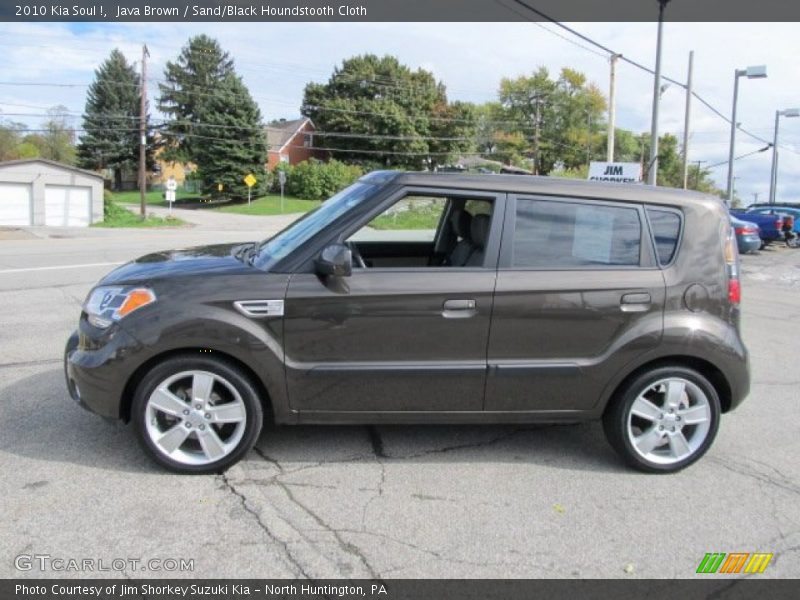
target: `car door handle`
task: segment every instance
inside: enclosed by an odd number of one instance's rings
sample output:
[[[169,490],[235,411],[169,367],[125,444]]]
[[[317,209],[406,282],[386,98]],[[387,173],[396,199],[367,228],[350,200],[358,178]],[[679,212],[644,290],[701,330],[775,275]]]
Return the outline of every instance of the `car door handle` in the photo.
[[[476,301],[473,299],[453,299],[444,301],[442,315],[446,318],[468,318],[477,314],[476,305]]]
[[[648,310],[651,303],[651,297],[649,293],[645,292],[643,293],[632,293],[624,294],[621,298],[620,305],[622,312],[642,312]]]

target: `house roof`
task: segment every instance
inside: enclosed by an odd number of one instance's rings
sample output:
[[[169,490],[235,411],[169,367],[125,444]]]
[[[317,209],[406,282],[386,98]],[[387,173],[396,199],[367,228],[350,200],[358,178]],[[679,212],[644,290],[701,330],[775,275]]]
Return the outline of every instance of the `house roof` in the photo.
[[[16,166],[35,163],[40,163],[55,168],[68,171],[76,172],[85,175],[103,179],[103,175],[96,172],[80,168],[53,160],[41,158],[33,158],[29,159],[20,159],[0,162],[0,169],[10,166]]]
[[[279,151],[285,147],[294,136],[304,127],[306,123],[311,121],[307,116],[299,119],[271,121],[265,128],[267,139],[268,151]]]

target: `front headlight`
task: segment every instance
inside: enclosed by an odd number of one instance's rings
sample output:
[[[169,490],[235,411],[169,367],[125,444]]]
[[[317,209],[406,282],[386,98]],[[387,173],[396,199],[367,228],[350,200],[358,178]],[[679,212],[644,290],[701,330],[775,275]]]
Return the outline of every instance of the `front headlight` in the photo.
[[[112,323],[118,321],[135,310],[155,302],[157,298],[152,290],[142,287],[133,288],[118,286],[96,287],[89,295],[84,305],[88,320],[93,326],[104,329],[109,327]]]

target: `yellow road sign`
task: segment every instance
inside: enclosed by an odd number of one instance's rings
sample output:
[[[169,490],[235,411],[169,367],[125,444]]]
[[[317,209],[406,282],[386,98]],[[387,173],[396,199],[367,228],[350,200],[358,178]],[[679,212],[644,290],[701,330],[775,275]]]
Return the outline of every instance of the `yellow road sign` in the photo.
[[[257,181],[256,177],[252,174],[248,174],[248,175],[244,177],[244,183],[249,187],[251,187],[255,185]]]

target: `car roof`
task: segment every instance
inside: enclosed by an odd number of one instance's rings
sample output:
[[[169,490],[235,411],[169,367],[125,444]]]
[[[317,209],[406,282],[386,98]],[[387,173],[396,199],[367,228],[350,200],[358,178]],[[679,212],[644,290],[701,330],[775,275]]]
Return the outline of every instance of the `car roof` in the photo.
[[[543,176],[422,172],[386,171],[375,171],[362,177],[362,181],[381,183],[391,183],[414,186],[456,188],[468,190],[550,195],[578,198],[654,203],[680,207],[684,206],[710,203],[718,206],[722,206],[722,200],[714,196],[692,191],[640,184],[611,183]]]

